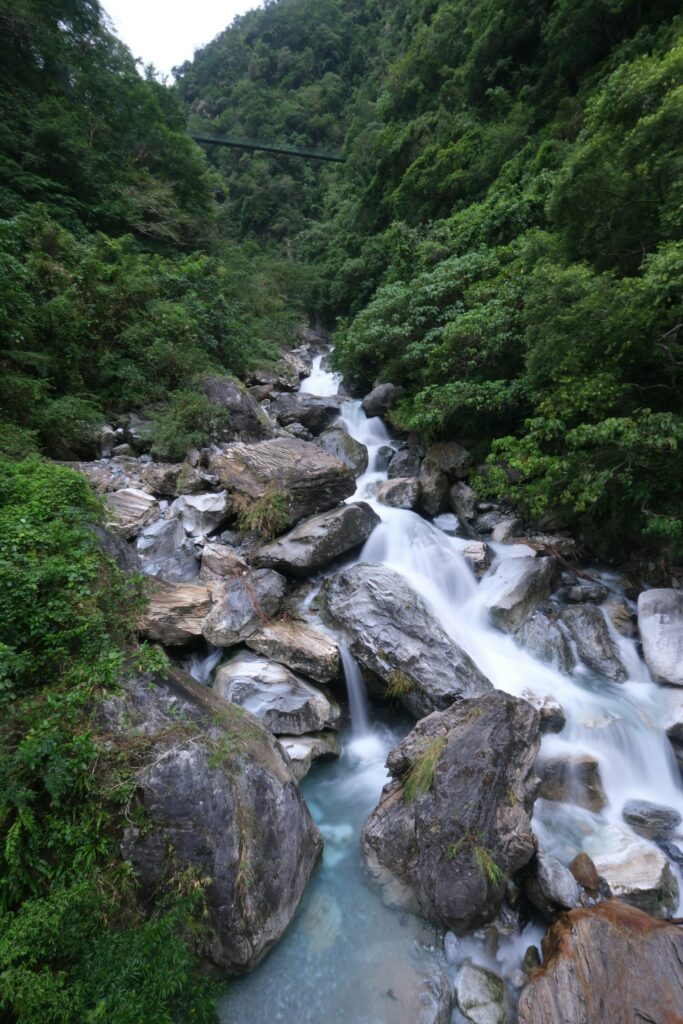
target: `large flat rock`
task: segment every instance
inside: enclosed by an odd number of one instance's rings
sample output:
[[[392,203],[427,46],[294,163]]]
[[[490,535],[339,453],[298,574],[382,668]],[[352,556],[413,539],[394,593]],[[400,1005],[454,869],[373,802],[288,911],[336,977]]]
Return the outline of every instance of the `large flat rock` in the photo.
[[[139,629],[142,635],[167,645],[179,645],[185,643],[202,634],[204,621],[211,609],[213,602],[211,591],[203,585],[187,583],[170,583],[155,579],[148,587],[149,603],[139,625]]]
[[[332,637],[306,622],[293,619],[282,619],[272,622],[263,624],[247,638],[246,643],[253,650],[298,672],[320,683],[330,683],[339,678],[341,669],[339,647]]]
[[[293,438],[276,438],[252,445],[236,444],[221,450],[216,449],[210,454],[209,465],[211,471],[228,491],[241,495],[245,499],[255,501],[274,491],[282,492],[286,496],[289,522],[291,526],[304,517],[332,508],[354,493],[356,487],[353,472],[346,465],[329,455],[316,444]]]
[[[406,708],[418,717],[443,709],[459,698],[475,696],[491,688],[491,684],[468,656],[445,632],[420,597],[398,573],[384,566],[361,563],[344,570],[329,580],[321,593],[324,620],[342,634],[356,660],[382,681],[385,695],[398,697]]]
[[[347,505],[322,513],[301,522],[288,533],[274,541],[259,548],[252,557],[252,563],[260,567],[274,569],[289,576],[306,577],[341,556],[361,546],[380,522],[380,518],[367,503],[362,502]]]

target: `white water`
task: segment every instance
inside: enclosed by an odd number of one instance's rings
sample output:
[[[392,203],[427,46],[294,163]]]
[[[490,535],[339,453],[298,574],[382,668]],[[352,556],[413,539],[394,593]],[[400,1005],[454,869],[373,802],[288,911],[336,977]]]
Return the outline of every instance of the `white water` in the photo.
[[[666,714],[664,692],[651,681],[634,643],[611,631],[629,675],[627,683],[612,683],[579,665],[569,677],[532,658],[489,622],[485,604],[493,586],[492,570],[478,583],[460,552],[467,541],[446,534],[413,512],[392,509],[375,501],[376,485],[387,477],[377,453],[383,445],[396,446],[381,419],[367,419],[358,400],[343,404],[340,418],[350,435],[368,447],[369,463],[350,500],[367,500],[382,519],[360,554],[359,561],[384,564],[399,572],[423,598],[446,631],[462,646],[496,687],[516,695],[552,696],[563,708],[568,722],[561,733],[543,738],[542,755],[589,754],[597,759],[608,804],[599,814],[566,804],[537,800],[533,825],[543,847],[566,863],[582,849],[594,857],[616,853],[630,832],[620,813],[626,800],[640,798],[675,807],[683,814],[683,795],[678,770],[663,730]],[[344,659],[353,726],[340,761],[333,766],[317,765],[302,786],[327,843],[323,868],[309,886],[303,907],[284,939],[258,972],[239,984],[225,1002],[225,1020],[237,1024],[274,1020],[358,1024],[414,1024],[404,1007],[370,999],[372,980],[366,969],[376,947],[395,965],[398,974],[407,967],[416,948],[419,923],[409,915],[398,916],[380,905],[376,892],[365,884],[359,863],[358,836],[364,819],[376,803],[387,775],[382,762],[403,731],[368,721],[358,668],[346,652]],[[526,946],[540,937],[537,929],[532,928],[502,943],[495,959],[485,953],[482,942],[474,937],[463,944],[463,953],[509,977],[518,966]],[[321,915],[335,936],[322,939],[328,952],[313,961],[305,944],[307,908],[324,894]],[[314,360],[311,375],[301,384],[301,392],[324,396],[337,394],[341,377],[321,370],[321,355]],[[497,562],[530,553],[520,545],[493,545]],[[614,593],[620,593],[614,578],[603,572],[601,581]],[[343,854],[338,847],[341,835],[349,840]],[[385,959],[373,969],[381,977]]]

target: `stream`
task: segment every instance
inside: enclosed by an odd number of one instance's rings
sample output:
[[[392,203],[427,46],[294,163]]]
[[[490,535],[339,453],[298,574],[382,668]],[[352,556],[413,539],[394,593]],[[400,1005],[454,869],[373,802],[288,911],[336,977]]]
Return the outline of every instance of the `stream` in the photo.
[[[457,956],[445,963],[442,938],[435,929],[414,916],[383,906],[378,890],[365,881],[359,850],[359,834],[388,777],[384,765],[388,750],[411,729],[411,720],[384,706],[368,707],[360,674],[348,651],[342,651],[353,722],[342,731],[342,755],[337,761],[316,763],[300,786],[326,843],[322,862],[312,879],[293,922],[280,943],[250,976],[232,981],[219,1007],[224,1024],[264,1024],[274,1021],[302,1024],[416,1024],[418,1009],[432,998],[428,977],[436,962],[453,979],[465,957],[493,969],[513,987],[526,947],[539,943],[545,928],[532,922],[521,934],[503,935],[496,946],[482,932],[459,942]],[[478,583],[460,552],[469,541],[447,534],[416,513],[387,507],[375,501],[375,488],[387,476],[380,450],[384,446],[397,447],[380,418],[366,418],[359,401],[349,400],[342,407],[341,418],[350,435],[368,447],[369,463],[349,501],[366,500],[382,518],[356,560],[384,564],[401,574],[421,596],[447,632],[463,647],[495,687],[516,695],[550,695],[563,706],[567,721],[562,733],[543,736],[541,756],[588,754],[598,760],[607,803],[600,812],[538,799],[532,823],[542,847],[566,864],[580,851],[618,863],[635,836],[621,817],[626,799],[645,799],[683,811],[683,795],[678,768],[663,729],[667,710],[662,688],[652,683],[634,643],[610,628],[630,677],[626,683],[612,683],[579,665],[569,677],[527,655],[510,636],[490,626],[485,605],[488,589],[494,585],[491,571]],[[328,397],[338,394],[341,377],[322,369],[319,355],[300,391]],[[522,544],[491,544],[497,561],[530,553]],[[594,568],[590,571],[612,594],[624,599],[614,575]],[[453,1021],[464,1020],[455,1010]]]

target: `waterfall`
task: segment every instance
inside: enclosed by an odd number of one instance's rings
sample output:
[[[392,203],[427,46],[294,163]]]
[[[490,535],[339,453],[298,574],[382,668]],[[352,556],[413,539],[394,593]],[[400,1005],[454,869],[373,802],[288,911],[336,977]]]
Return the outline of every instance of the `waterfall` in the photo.
[[[208,684],[212,674],[221,659],[223,652],[222,648],[215,647],[211,644],[207,643],[208,650],[206,654],[198,652],[194,653],[190,656],[187,668],[188,673],[197,681],[203,684]]]
[[[346,644],[340,644],[339,647],[348,695],[353,735],[358,738],[367,735],[370,731],[367,701],[365,687],[361,672],[356,662]]]

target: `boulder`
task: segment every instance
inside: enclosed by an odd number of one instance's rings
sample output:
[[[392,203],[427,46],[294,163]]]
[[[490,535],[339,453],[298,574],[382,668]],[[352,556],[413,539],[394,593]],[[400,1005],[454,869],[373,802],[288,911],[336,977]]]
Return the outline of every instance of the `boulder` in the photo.
[[[286,432],[285,433],[293,437],[301,439],[305,441],[312,441],[314,438],[314,434],[300,423],[293,423],[282,429]]]
[[[307,683],[285,667],[260,656],[249,653],[240,653],[221,665],[216,672],[213,687],[220,697],[245,709],[261,721],[274,734],[296,736],[334,727],[339,717],[339,710],[323,693]]]
[[[412,510],[418,505],[421,495],[421,486],[419,480],[414,478],[393,478],[378,484],[376,494],[377,501],[390,507]]]
[[[420,484],[420,506],[430,516],[436,516],[448,510],[449,504],[449,490],[448,479],[446,475],[433,460],[426,458],[421,463],[418,479]]]
[[[281,575],[268,569],[259,569],[228,578],[221,588],[220,594],[203,625],[202,633],[209,642],[218,647],[231,647],[246,640],[256,629],[278,614],[284,598],[286,589],[286,581]]]
[[[530,690],[524,690],[520,695],[539,711],[541,733],[560,733],[566,724],[566,714],[561,704],[553,696],[546,694],[542,695]]]
[[[581,580],[566,589],[566,599],[573,603],[583,603],[587,602],[600,605],[607,599],[608,593],[607,588],[595,581],[585,580]]]
[[[596,812],[602,810],[607,801],[604,792],[597,760],[591,756],[578,754],[544,759],[538,766],[541,779],[539,795],[548,800],[574,804]]]
[[[630,609],[626,602],[614,599],[607,601],[604,608],[609,617],[612,624],[619,634],[628,638],[632,638],[636,637],[638,632],[636,616]]]
[[[512,516],[503,519],[496,524],[493,529],[491,534],[491,538],[494,543],[508,543],[521,532],[523,524],[520,518]]]
[[[421,455],[415,448],[404,448],[395,452],[391,458],[387,470],[389,479],[418,477],[421,463]]]
[[[462,527],[458,517],[451,513],[444,513],[432,519],[432,524],[438,529],[450,536],[456,536]]]
[[[143,486],[153,494],[162,497],[175,497],[178,493],[178,482],[182,465],[151,462],[142,467],[140,477]]]
[[[533,657],[542,662],[550,664],[559,671],[570,675],[575,661],[571,645],[567,636],[560,626],[544,612],[539,610],[534,613],[514,634],[515,641]]]
[[[405,707],[418,717],[446,707],[461,697],[476,696],[492,687],[469,657],[445,632],[428,610],[421,598],[399,574],[384,566],[361,563],[344,570],[326,582],[321,595],[323,615],[326,622],[341,633],[355,658],[382,681],[385,695],[398,696]]]
[[[449,500],[452,511],[461,519],[467,522],[473,520],[476,514],[476,504],[477,500],[475,491],[466,483],[460,481],[452,485],[449,491]]]
[[[459,973],[456,984],[456,996],[458,1006],[465,1019],[473,1024],[506,1024],[508,1016],[505,1004],[505,992],[502,980],[490,970],[467,962],[463,966]]]
[[[210,453],[209,467],[224,487],[254,502],[277,490],[286,496],[289,524],[293,525],[304,517],[332,508],[355,492],[356,487],[354,475],[347,466],[327,454],[316,444],[291,438],[277,438],[254,445],[236,444],[224,450],[215,450]]]
[[[655,682],[683,686],[683,591],[671,589],[652,589],[642,592],[638,599],[638,622],[642,643],[644,659]]]
[[[318,442],[324,451],[348,467],[353,473],[357,477],[364,473],[368,466],[368,450],[365,445],[357,441],[342,427],[333,426],[325,430],[320,434]]]
[[[205,543],[202,550],[201,567],[199,577],[201,581],[209,583],[221,582],[227,578],[244,574],[248,572],[248,565],[237,553],[234,548],[229,545],[216,541]]]
[[[292,736],[280,735],[277,740],[290,759],[295,778],[299,782],[307,775],[314,761],[319,760],[325,760],[338,757],[341,752],[341,746],[337,732],[327,731],[306,735]]]
[[[460,935],[494,919],[505,895],[507,879],[527,864],[537,848],[530,821],[536,786],[533,768],[539,745],[539,714],[526,702],[497,690],[476,698],[462,700],[419,721],[411,733],[388,755],[387,764],[392,780],[384,789],[379,804],[364,826],[360,843],[372,878],[383,886],[388,900],[413,907],[433,922]]]
[[[471,541],[459,550],[461,555],[469,565],[477,578],[483,577],[491,566],[491,553],[487,544],[477,541]]]
[[[530,901],[546,918],[553,919],[560,910],[572,909],[579,905],[581,893],[576,879],[570,870],[554,857],[539,850],[531,866],[531,871],[525,882],[525,891]]]
[[[190,495],[184,495],[176,499],[170,507],[170,514],[176,516],[181,520],[183,528],[188,535],[199,537],[209,535],[218,529],[225,521],[231,509],[231,502],[226,490],[221,492]]]
[[[121,570],[128,574],[136,574],[142,572],[142,565],[134,545],[128,542],[120,536],[106,529],[98,524],[91,524],[90,528],[97,540],[98,545],[109,557],[113,559]]]
[[[258,403],[242,384],[228,378],[212,376],[204,379],[203,390],[210,403],[229,411],[228,425],[221,431],[225,439],[244,442],[253,442],[272,437],[272,425]]]
[[[597,834],[586,837],[585,850],[593,860],[598,873],[606,880],[614,896],[657,917],[664,917],[672,913],[677,907],[679,895],[678,885],[666,856],[651,843],[633,835],[628,828],[608,824]]]
[[[108,512],[107,527],[113,532],[125,539],[134,538],[144,527],[158,519],[160,515],[159,505],[155,498],[143,491],[136,488],[126,487],[107,494],[106,501]]]
[[[185,643],[202,634],[204,621],[212,606],[212,593],[206,586],[188,583],[172,583],[155,580],[149,582],[149,604],[139,624],[139,629],[142,635],[149,639],[156,640],[166,645],[177,645]]]
[[[289,576],[300,577],[308,576],[339,557],[361,546],[380,522],[380,518],[367,503],[361,502],[341,506],[330,511],[321,513],[300,523],[291,531],[278,539],[259,548],[252,558],[253,564],[260,567],[277,569]]]
[[[645,800],[630,800],[623,806],[622,813],[625,822],[640,836],[657,841],[670,839],[682,820],[681,815],[676,809],[664,806]]]
[[[426,450],[425,457],[438,468],[444,472],[451,484],[466,477],[473,463],[472,455],[463,447],[455,442],[439,442],[429,446]]]
[[[207,881],[205,893],[207,915],[193,940],[198,954],[224,972],[237,973],[252,969],[279,939],[291,921],[323,846],[292,773],[290,764],[269,732],[253,717],[182,674],[172,671],[166,680],[142,676],[123,680],[121,694],[108,699],[101,713],[107,730],[140,747],[143,735],[145,745],[135,777],[134,805],[145,825],[130,824],[123,837],[122,852],[135,874],[143,900],[150,898],[184,871]]]
[[[246,642],[250,648],[274,661],[285,665],[294,672],[299,672],[321,684],[329,683],[338,679],[341,671],[339,648],[335,640],[325,633],[304,621],[291,619],[282,619],[274,622],[263,624],[249,636]]]
[[[611,1022],[657,1022],[661,1024],[673,1024],[683,1018],[683,932],[671,924],[655,921],[647,915],[617,901],[608,901],[594,907],[574,910],[564,915],[551,928],[543,942],[544,966],[534,974],[521,994],[519,1004],[519,1024],[547,1024],[560,1021],[564,1024],[607,1024]]]
[[[507,632],[513,632],[526,622],[538,605],[550,592],[555,578],[556,564],[552,558],[519,557],[502,560],[487,581],[485,604],[495,625]]]
[[[145,574],[170,582],[189,582],[198,576],[199,564],[192,544],[186,540],[182,525],[178,519],[172,519],[158,520],[142,530],[137,539],[136,548],[141,561],[142,569]]]
[[[302,425],[314,435],[318,435],[328,427],[339,415],[341,401],[335,397],[320,397],[304,393],[294,394],[285,393],[271,397],[271,403],[270,412],[277,420],[280,425],[284,427],[297,423]]]
[[[362,408],[364,413],[369,417],[384,416],[394,407],[401,396],[402,389],[390,383],[377,384],[370,393],[362,400]]]
[[[590,604],[582,604],[565,608],[561,615],[561,620],[567,628],[576,646],[578,655],[582,662],[596,673],[616,682],[625,681],[629,674],[621,659],[616,643],[611,637],[603,611],[597,606]]]
[[[569,865],[569,869],[576,880],[592,897],[596,897],[600,889],[600,879],[595,865],[592,860],[586,853],[582,851],[574,857]]]

